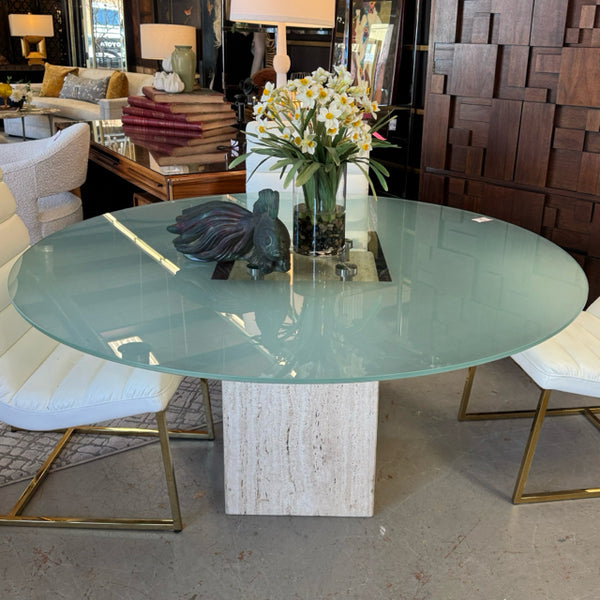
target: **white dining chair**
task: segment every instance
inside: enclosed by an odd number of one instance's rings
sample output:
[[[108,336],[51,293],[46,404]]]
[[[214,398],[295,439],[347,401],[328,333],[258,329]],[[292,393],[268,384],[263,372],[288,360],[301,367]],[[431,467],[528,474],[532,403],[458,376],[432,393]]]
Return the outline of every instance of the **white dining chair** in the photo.
[[[22,525],[160,530],[167,529],[178,531],[183,527],[165,417],[165,411],[182,378],[175,375],[133,367],[97,358],[66,346],[46,336],[22,318],[10,301],[9,290],[9,271],[29,244],[29,235],[23,222],[17,214],[15,201],[0,172],[0,305],[0,421],[19,429],[39,431],[65,430],[57,434],[59,439],[57,445],[9,512],[0,516],[0,525]],[[128,433],[159,436],[171,514],[170,518],[99,518],[54,516],[50,515],[26,516],[24,510],[48,472],[54,460],[74,433],[89,431],[96,433],[121,433],[121,429],[87,425],[148,412],[156,413],[157,430],[128,429]],[[209,431],[200,433],[196,437],[212,437],[212,425],[206,380],[202,380]]]
[[[516,504],[560,500],[600,497],[600,487],[531,492],[524,491],[542,426],[546,416],[565,416],[584,414],[595,427],[600,428],[600,420],[597,416],[600,406],[584,406],[547,408],[551,391],[557,391],[595,398],[600,398],[600,299],[597,299],[569,325],[559,333],[536,346],[511,357],[542,390],[536,410],[525,410],[470,412],[468,408],[476,367],[469,367],[458,416],[459,420],[478,420],[529,417],[534,417],[513,492],[512,501]]]
[[[89,124],[83,123],[76,123],[47,138],[0,145],[0,167],[3,172],[4,181],[10,189],[16,201],[18,215],[26,225],[30,238],[30,243],[34,244],[42,238],[71,224],[82,220],[83,216],[81,197],[75,191],[85,182],[87,174],[90,134]]]

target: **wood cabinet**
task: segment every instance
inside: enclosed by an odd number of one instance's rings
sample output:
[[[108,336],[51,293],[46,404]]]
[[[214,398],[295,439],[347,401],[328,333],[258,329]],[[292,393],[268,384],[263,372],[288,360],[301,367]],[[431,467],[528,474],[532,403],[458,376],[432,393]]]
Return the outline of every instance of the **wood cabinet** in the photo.
[[[590,299],[600,295],[600,5],[594,0],[435,0],[432,9],[422,154],[420,200],[465,208],[507,220],[541,234],[568,250],[582,264],[590,282]]]

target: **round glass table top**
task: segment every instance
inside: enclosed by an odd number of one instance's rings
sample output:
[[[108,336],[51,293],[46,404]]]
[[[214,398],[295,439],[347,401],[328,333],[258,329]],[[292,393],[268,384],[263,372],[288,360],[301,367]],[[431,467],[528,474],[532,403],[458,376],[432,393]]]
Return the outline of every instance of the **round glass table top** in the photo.
[[[294,256],[290,273],[274,273],[259,281],[251,278],[242,261],[231,264],[194,262],[176,251],[168,228],[185,207],[218,198],[251,206],[256,197],[240,195],[189,199],[136,207],[87,220],[48,236],[26,251],[12,268],[8,290],[18,311],[37,328],[61,342],[102,358],[179,374],[264,383],[325,383],[393,379],[451,370],[508,356],[543,341],[567,325],[582,309],[587,297],[587,281],[582,270],[566,252],[542,237],[505,222],[438,205],[395,199],[349,198],[346,234],[354,243],[348,259],[359,267],[353,280],[341,280],[335,271],[336,259],[316,260]],[[282,193],[279,214],[291,233],[291,200]]]

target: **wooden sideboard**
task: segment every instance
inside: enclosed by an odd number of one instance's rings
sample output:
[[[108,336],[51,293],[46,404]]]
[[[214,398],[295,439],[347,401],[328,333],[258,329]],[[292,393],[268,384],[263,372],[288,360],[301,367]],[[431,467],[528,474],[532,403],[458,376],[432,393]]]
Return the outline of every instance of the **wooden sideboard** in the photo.
[[[190,197],[245,192],[245,170],[241,168],[229,170],[225,161],[221,163],[204,165],[195,165],[189,168],[189,172],[178,173],[165,169],[150,168],[151,162],[148,152],[145,148],[133,145],[124,138],[116,137],[114,126],[103,128],[100,137],[97,123],[91,123],[92,135],[90,147],[88,177],[82,191],[85,218],[132,206],[142,197],[147,201],[169,201]]]

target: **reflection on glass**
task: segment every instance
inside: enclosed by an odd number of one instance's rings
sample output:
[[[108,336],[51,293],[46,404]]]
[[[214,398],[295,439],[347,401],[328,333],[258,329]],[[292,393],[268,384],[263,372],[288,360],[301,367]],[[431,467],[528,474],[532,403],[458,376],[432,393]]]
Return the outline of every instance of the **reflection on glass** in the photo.
[[[86,41],[89,67],[97,67],[126,70],[125,40],[123,14],[123,0],[83,0],[82,4],[84,33]]]

